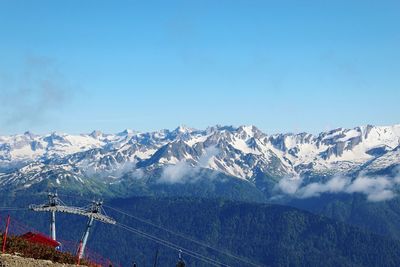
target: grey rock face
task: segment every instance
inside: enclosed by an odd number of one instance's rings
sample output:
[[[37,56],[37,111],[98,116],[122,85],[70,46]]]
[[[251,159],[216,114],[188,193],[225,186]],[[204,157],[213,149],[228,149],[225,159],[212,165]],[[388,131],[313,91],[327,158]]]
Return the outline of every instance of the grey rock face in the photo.
[[[204,168],[253,182],[258,177],[268,177],[275,180],[288,176],[337,171],[346,172],[355,167],[363,168],[365,163],[380,158],[379,164],[390,165],[399,164],[400,159],[395,157],[382,158],[393,150],[399,144],[400,126],[382,127],[367,126],[350,129],[341,128],[315,135],[306,133],[292,134],[277,134],[269,136],[253,126],[242,126],[237,128],[230,126],[214,126],[201,131],[184,127],[179,127],[173,131],[165,130],[147,133],[140,133],[129,130],[116,134],[106,134],[96,131],[88,135],[73,136],[55,133],[43,136],[28,134],[9,137],[0,137],[0,185],[24,184],[31,185],[41,181],[52,173],[52,177],[66,173],[80,183],[97,176],[108,177],[114,181],[125,179],[127,172],[137,172],[144,176],[150,171],[182,163],[184,167]]]

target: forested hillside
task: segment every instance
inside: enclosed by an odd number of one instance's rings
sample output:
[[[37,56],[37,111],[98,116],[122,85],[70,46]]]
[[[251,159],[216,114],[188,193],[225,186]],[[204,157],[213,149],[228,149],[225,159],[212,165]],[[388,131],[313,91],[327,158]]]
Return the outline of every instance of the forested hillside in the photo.
[[[400,242],[361,230],[327,218],[285,206],[212,200],[181,198],[132,198],[128,199],[115,199],[106,203],[105,210],[119,222],[162,239],[177,244],[184,249],[187,249],[232,266],[396,266],[400,265]],[[142,265],[152,263],[157,249],[159,249],[159,261],[162,266],[173,266],[177,260],[177,252],[117,227],[96,223],[89,241],[89,247],[105,256],[126,265],[136,261]],[[65,240],[79,239],[85,226],[85,219],[73,216],[61,215],[58,218],[58,236]],[[48,229],[46,214],[20,213],[17,216],[44,231]],[[208,248],[150,225],[143,222],[143,220],[184,235],[208,245]],[[184,254],[184,258],[190,266],[207,266],[209,265]],[[140,219],[141,221],[114,211],[110,207],[119,209]],[[235,254],[236,258],[225,254]],[[215,247],[218,251],[209,248]]]

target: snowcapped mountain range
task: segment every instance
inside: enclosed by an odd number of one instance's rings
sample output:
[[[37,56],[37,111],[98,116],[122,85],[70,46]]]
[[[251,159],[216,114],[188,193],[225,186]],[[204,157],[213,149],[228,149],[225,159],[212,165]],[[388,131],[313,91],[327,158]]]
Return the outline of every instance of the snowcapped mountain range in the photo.
[[[74,135],[55,133],[44,135],[37,135],[27,132],[23,134],[8,136],[0,136],[0,186],[19,186],[27,188],[35,184],[49,179],[58,184],[71,179],[79,183],[86,183],[95,179],[104,183],[115,183],[127,176],[142,177],[154,174],[154,170],[178,167],[168,174],[178,176],[187,175],[181,170],[204,169],[256,183],[257,179],[261,175],[275,181],[288,176],[301,176],[330,175],[340,173],[348,174],[356,171],[377,172],[400,165],[400,125],[386,126],[373,126],[369,125],[350,129],[341,128],[314,135],[306,133],[267,135],[254,126],[215,126],[202,130],[180,127],[172,131],[167,130],[145,133],[127,130],[117,134],[107,134],[97,131],[88,134]]]

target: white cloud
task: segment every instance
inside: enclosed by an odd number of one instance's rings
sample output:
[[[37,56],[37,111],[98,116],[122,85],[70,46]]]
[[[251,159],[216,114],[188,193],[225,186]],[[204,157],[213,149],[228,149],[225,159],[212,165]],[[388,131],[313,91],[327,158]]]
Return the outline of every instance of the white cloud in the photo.
[[[281,191],[286,194],[290,194],[291,195],[296,193],[300,186],[302,182],[302,180],[298,178],[284,178],[279,181],[278,186]]]
[[[198,166],[204,168],[208,167],[211,160],[214,157],[219,153],[219,149],[215,146],[210,146],[205,149],[205,153],[199,158]]]
[[[219,153],[219,150],[214,146],[205,148],[204,153],[200,157],[196,166],[193,166],[187,162],[183,160],[174,165],[170,165],[166,166],[163,170],[160,179],[157,181],[160,183],[167,183],[171,184],[178,183],[184,183],[189,182],[189,177],[191,182],[196,182],[196,175],[200,173],[201,168],[207,168],[209,165],[211,159]]]
[[[347,189],[347,193],[352,193],[356,192],[359,193],[363,193],[367,195],[368,200],[373,201],[380,201],[390,199],[394,197],[395,195],[392,189],[396,183],[397,179],[393,179],[389,180],[388,178],[384,177],[366,177],[360,176],[362,177],[357,177]]]
[[[188,176],[190,176],[195,170],[195,168],[191,167],[188,163],[184,161],[180,161],[175,165],[169,165],[164,168],[161,176],[158,182],[163,183],[168,183],[172,184],[177,183],[185,183]]]
[[[368,200],[372,202],[377,202],[382,201],[389,200],[395,197],[395,193],[392,191],[388,189],[386,189],[384,190],[368,194],[367,197]]]
[[[346,179],[342,177],[333,177],[325,183],[311,183],[304,186],[297,190],[297,191],[300,195],[301,198],[306,198],[311,197],[318,196],[323,193],[334,193],[343,192],[348,185],[349,181]]]
[[[345,193],[349,194],[356,193],[360,193],[366,195],[368,201],[375,202],[389,200],[396,196],[395,192],[393,190],[396,185],[400,184],[400,176],[393,178],[378,176],[369,177],[361,175],[353,180],[349,177],[336,176],[325,182],[317,182],[306,184],[304,184],[304,180],[300,178],[292,179],[294,178],[285,178],[279,181],[277,188],[283,193],[298,198],[304,198],[317,197],[324,193]]]

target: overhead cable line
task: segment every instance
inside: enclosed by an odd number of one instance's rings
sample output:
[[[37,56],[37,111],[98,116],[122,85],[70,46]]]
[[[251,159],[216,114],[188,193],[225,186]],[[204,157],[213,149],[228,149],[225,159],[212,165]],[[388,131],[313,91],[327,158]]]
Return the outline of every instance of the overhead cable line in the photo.
[[[141,236],[145,238],[153,241],[159,244],[170,248],[177,251],[182,250],[186,254],[192,257],[212,265],[216,266],[231,267],[228,265],[220,262],[211,258],[207,257],[195,252],[188,249],[183,248],[180,246],[170,242],[157,237],[151,235],[139,230],[123,224],[117,222],[116,226],[118,226],[123,229]]]
[[[124,211],[113,207],[108,205],[103,204],[103,207],[105,207],[119,213],[134,219],[141,222],[162,230],[196,244],[214,251],[241,262],[251,266],[258,267],[262,265],[256,264],[248,260],[233,254],[227,251],[225,251],[215,248],[210,245],[200,241],[196,240],[181,233],[177,232],[171,230],[151,222],[151,221],[135,216]],[[60,194],[58,195],[62,195],[66,197],[71,197],[78,198],[84,201],[91,202],[89,199],[79,195],[72,195]],[[106,214],[104,209],[102,209],[105,214]]]
[[[182,234],[163,227],[159,225],[153,223],[149,221],[133,215],[107,205],[103,206],[106,207],[134,219],[152,226],[165,231],[176,236],[178,236],[191,242],[196,243],[196,244],[212,250],[219,253],[223,254],[226,256],[230,257],[247,264],[249,265],[256,266],[260,266],[249,261],[238,256],[237,256],[225,251],[222,251],[202,242],[199,241],[187,236]]]
[[[0,211],[15,211],[24,210],[28,210],[27,208],[11,207],[0,207]]]

